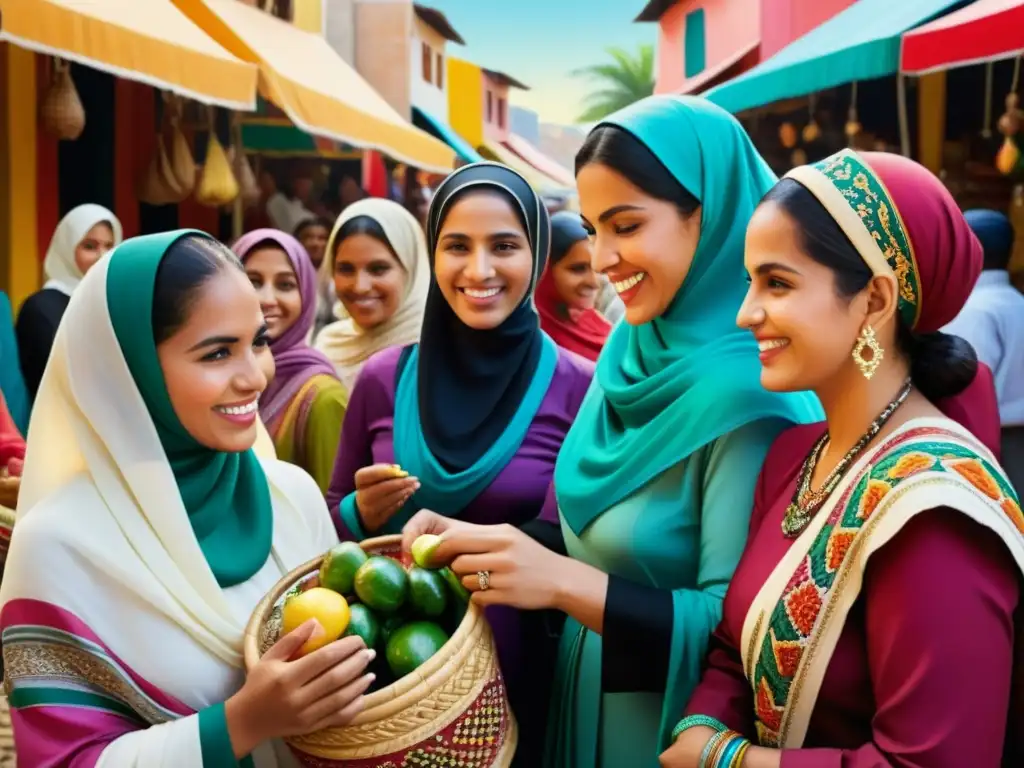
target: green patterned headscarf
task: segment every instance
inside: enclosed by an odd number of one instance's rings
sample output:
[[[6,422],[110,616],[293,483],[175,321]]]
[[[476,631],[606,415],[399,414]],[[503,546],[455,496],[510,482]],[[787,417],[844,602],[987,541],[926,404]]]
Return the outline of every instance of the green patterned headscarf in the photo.
[[[700,200],[702,221],[699,242],[685,281],[663,315],[640,326],[618,323],[598,359],[595,379],[564,442],[555,469],[555,489],[562,517],[578,536],[596,517],[699,449],[731,431],[758,420],[776,417],[799,423],[822,419],[821,407],[812,395],[770,393],[760,383],[761,367],[754,335],[737,327],[736,318],[748,287],[743,259],[745,231],[758,203],[777,180],[739,123],[725,111],[698,97],[654,96],[631,105],[600,123],[624,129],[645,145],[685,189]]]
[[[198,443],[179,421],[170,399],[157,353],[152,322],[154,293],[158,267],[170,247],[183,236],[196,236],[215,241],[203,232],[182,230],[128,239],[111,253],[107,277],[108,310],[115,335],[133,379],[147,407],[176,480],[183,503],[202,552],[221,588],[245,582],[264,566],[271,549],[273,516],[268,482],[257,457],[251,449],[241,453],[216,452]]]

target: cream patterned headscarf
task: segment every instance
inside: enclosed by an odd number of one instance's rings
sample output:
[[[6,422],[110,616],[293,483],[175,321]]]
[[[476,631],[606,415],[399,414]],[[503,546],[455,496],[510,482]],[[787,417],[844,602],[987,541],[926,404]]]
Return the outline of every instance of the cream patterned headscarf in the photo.
[[[72,612],[92,628],[116,626],[118,610],[150,614],[179,627],[198,645],[230,667],[242,667],[241,644],[244,625],[234,615],[201,550],[150,413],[128,367],[111,322],[107,290],[109,253],[90,270],[74,293],[58,331],[47,369],[42,379],[29,432],[14,535],[0,595],[0,603],[26,597],[49,602]],[[314,484],[297,483],[293,473],[267,453],[267,433],[261,428],[255,449],[267,475],[274,511],[272,556],[293,566],[317,553],[304,510],[320,498]],[[107,634],[115,652],[138,672],[159,666],[151,639],[131,638],[127,624],[122,631]],[[90,584],[70,583],[61,576],[62,564],[89,564]],[[40,562],[46,563],[47,579],[32,576]]]
[[[69,296],[84,277],[75,260],[75,252],[78,246],[93,227],[102,222],[108,223],[112,229],[115,248],[123,239],[122,225],[113,212],[102,206],[94,204],[84,204],[74,208],[63,217],[54,231],[44,262],[45,288],[53,288]]]
[[[328,241],[326,254],[321,269],[324,276],[333,275],[337,234],[347,221],[360,216],[367,216],[379,224],[407,274],[406,292],[393,316],[379,326],[368,330],[360,327],[349,317],[344,317],[325,327],[316,339],[315,347],[326,354],[334,365],[341,381],[350,392],[363,364],[373,354],[388,347],[411,344],[419,340],[424,309],[430,281],[430,268],[424,233],[414,216],[398,203],[380,198],[368,198],[349,205],[338,219]]]

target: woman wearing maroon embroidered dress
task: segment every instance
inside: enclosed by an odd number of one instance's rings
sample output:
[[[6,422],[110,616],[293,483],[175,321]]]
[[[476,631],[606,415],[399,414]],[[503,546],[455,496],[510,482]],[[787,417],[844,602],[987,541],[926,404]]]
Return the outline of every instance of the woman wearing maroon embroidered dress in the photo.
[[[936,332],[958,313],[981,271],[982,251],[949,193],[929,171],[898,155],[844,151],[816,165],[796,168],[767,195],[747,230],[746,263],[752,286],[737,320],[760,340],[763,386],[776,391],[814,389],[826,410],[827,424],[795,427],[780,436],[768,454],[758,485],[748,544],[725,599],[722,622],[712,640],[707,669],[661,762],[667,768],[911,768],[989,768],[1024,765],[1019,724],[1024,713],[1020,584],[1024,561],[1024,524],[1018,500],[994,454],[999,434],[991,376],[963,340]]]

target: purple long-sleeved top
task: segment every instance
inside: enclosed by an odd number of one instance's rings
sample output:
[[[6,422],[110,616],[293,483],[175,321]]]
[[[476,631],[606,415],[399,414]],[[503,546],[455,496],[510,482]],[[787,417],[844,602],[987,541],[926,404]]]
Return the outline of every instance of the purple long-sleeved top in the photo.
[[[459,512],[459,518],[473,523],[522,525],[540,516],[551,483],[557,455],[593,377],[594,363],[561,348],[550,386],[517,453],[484,491]],[[520,726],[516,765],[540,765],[554,659],[552,640],[556,637],[543,614],[523,614],[512,608],[491,605],[486,614],[494,632],[500,662],[512,707]],[[395,462],[393,425],[397,372],[401,347],[383,350],[367,360],[351,393],[327,500],[341,539],[359,539],[364,532],[350,530],[340,515],[339,503],[355,491],[354,476],[357,469],[374,464]],[[549,503],[544,518],[557,525],[557,509]],[[449,510],[434,509],[443,514]]]
[[[552,477],[556,458],[593,376],[594,364],[573,353],[559,349],[555,372],[548,390],[516,455],[483,492],[460,512],[459,518],[470,522],[484,524],[506,523],[520,525],[537,517],[542,509]],[[402,348],[394,347],[379,352],[366,362],[352,391],[345,417],[332,479],[326,497],[341,539],[359,539],[359,532],[349,530],[338,514],[338,507],[343,498],[355,491],[354,474],[361,468],[378,463],[394,463],[393,428],[397,368]],[[433,510],[446,515],[449,510]]]

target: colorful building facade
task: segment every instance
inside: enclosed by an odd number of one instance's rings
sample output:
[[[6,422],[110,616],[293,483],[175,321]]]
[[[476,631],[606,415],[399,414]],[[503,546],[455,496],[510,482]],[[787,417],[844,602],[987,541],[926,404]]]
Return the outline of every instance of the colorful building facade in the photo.
[[[698,93],[718,80],[744,70],[757,62],[761,27],[761,0],[650,0],[637,17],[637,22],[656,22],[659,27],[656,50],[656,93]]]
[[[797,39],[817,27],[849,6],[857,0],[761,0],[761,59],[768,59]]]
[[[509,88],[515,88],[527,90],[527,86],[506,74],[495,70],[483,69],[483,94],[484,134],[486,139],[495,142],[506,142],[510,136],[509,97]]]

